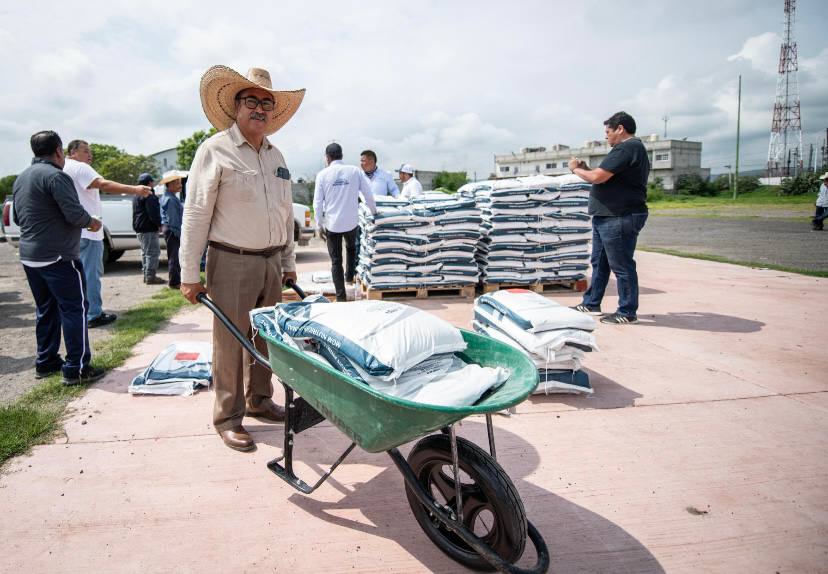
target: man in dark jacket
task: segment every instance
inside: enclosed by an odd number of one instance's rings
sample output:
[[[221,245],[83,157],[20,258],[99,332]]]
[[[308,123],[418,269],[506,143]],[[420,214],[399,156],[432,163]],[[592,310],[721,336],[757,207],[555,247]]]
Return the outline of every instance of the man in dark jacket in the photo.
[[[135,196],[133,200],[133,228],[137,235],[141,246],[142,258],[143,279],[145,284],[166,284],[163,279],[156,277],[159,261],[160,250],[159,233],[162,226],[159,200],[154,192],[145,197]],[[138,184],[152,187],[154,182],[151,173],[142,173],[138,179]]]
[[[43,131],[32,135],[30,143],[35,156],[31,165],[19,175],[13,186],[13,218],[20,227],[19,255],[36,304],[36,337],[37,341],[36,378],[43,378],[55,372],[62,371],[64,385],[73,385],[92,382],[101,378],[104,372],[91,366],[91,356],[86,315],[89,307],[85,295],[86,288],[82,265],[79,259],[81,230],[85,228],[93,232],[101,229],[102,221],[93,217],[81,206],[71,178],[62,171],[65,160],[61,138],[53,131]],[[59,355],[62,330],[66,349],[65,362]]]

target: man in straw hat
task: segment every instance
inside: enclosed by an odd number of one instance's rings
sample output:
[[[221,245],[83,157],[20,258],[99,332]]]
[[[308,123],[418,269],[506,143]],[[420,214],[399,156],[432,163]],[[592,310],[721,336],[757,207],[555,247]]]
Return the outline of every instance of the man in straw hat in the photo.
[[[182,180],[186,173],[172,170],[164,173],[159,185],[165,185],[165,191],[160,201],[160,210],[162,229],[165,239],[168,262],[168,287],[173,288],[180,288],[180,271],[179,254],[183,215],[183,206],[177,195],[183,188]]]
[[[219,132],[203,143],[196,152],[189,174],[183,222],[180,255],[182,293],[192,304],[205,288],[200,280],[199,264],[204,246],[208,246],[206,274],[209,296],[243,332],[250,333],[249,311],[254,308],[273,305],[280,301],[283,281],[296,278],[293,233],[292,197],[289,172],[281,152],[265,137],[274,133],[292,117],[303,99],[305,91],[273,91],[269,74],[265,69],[251,68],[246,77],[225,66],[212,66],[202,77],[200,87],[201,102],[207,118]],[[255,449],[254,441],[241,424],[245,415],[276,421],[284,421],[284,409],[272,401],[271,372],[255,363],[226,329],[215,319],[213,325],[213,378],[215,389],[213,424],[226,445],[241,452]],[[264,350],[261,338],[256,342]]]

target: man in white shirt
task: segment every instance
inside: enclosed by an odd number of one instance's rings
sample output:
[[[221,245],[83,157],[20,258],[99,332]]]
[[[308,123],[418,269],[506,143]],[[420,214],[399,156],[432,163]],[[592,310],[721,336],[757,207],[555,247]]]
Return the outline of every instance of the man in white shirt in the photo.
[[[342,163],[343,154],[341,146],[335,142],[327,146],[325,152],[327,166],[317,174],[315,182],[314,209],[317,228],[325,230],[328,250],[332,263],[331,271],[336,290],[337,301],[346,302],[345,280],[352,284],[356,273],[356,239],[358,231],[358,213],[359,195],[361,195],[372,213],[376,213],[376,206],[370,182],[361,169]],[[346,250],[346,269],[343,274],[342,257],[342,244],[344,239]]]
[[[92,161],[92,152],[88,143],[82,140],[73,140],[68,145],[68,155],[63,171],[71,177],[80,202],[86,211],[97,218],[101,218],[101,207],[100,192],[115,194],[129,194],[145,198],[152,193],[152,189],[145,185],[126,185],[105,179],[90,165]],[[104,233],[103,229],[92,231],[85,229],[81,233],[80,256],[86,281],[86,294],[89,305],[87,316],[88,328],[99,327],[113,322],[117,317],[113,314],[104,313],[102,308],[101,287],[100,279],[103,272],[103,249]]]
[[[377,167],[377,155],[371,150],[364,150],[360,156],[360,166],[371,184],[372,192],[375,198],[385,196],[397,197],[399,194],[399,189],[390,173]]]
[[[822,231],[824,226],[824,221],[828,216],[828,171],[820,176],[822,182],[820,186],[818,196],[816,202],[816,208],[814,217],[812,220],[812,229],[816,231]]]
[[[403,164],[399,170],[400,179],[403,184],[402,190],[400,196],[406,199],[410,200],[423,195],[423,189],[421,184],[415,176],[415,169],[409,164]]]

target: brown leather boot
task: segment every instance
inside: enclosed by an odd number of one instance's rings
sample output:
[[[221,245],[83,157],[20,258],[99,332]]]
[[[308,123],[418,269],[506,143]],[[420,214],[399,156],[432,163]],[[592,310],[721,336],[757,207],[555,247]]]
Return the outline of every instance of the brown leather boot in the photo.
[[[246,415],[259,419],[263,419],[272,422],[283,422],[285,419],[285,408],[274,403],[272,399],[268,398],[264,398],[255,406],[248,404]]]
[[[226,446],[235,450],[243,452],[249,452],[255,450],[256,446],[250,434],[240,425],[233,427],[233,428],[221,431],[217,431]]]

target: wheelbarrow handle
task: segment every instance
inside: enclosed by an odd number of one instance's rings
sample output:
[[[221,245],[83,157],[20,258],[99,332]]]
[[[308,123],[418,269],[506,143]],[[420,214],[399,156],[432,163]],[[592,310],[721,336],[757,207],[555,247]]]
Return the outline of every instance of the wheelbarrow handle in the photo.
[[[294,280],[289,278],[285,283],[286,286],[292,289],[296,292],[300,299],[306,298],[306,293],[298,286]]]
[[[197,293],[196,300],[209,309],[228,330],[233,336],[252,357],[259,364],[272,372],[270,364],[267,358],[258,351],[253,344],[209,297],[205,292]]]

